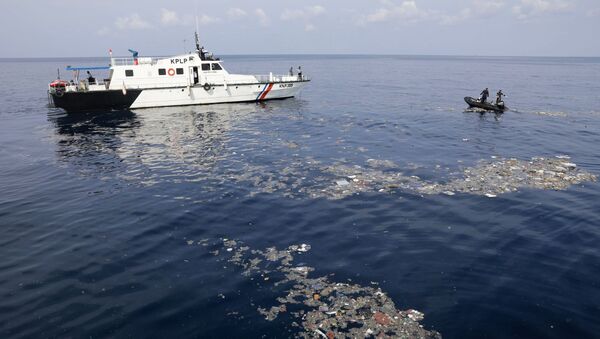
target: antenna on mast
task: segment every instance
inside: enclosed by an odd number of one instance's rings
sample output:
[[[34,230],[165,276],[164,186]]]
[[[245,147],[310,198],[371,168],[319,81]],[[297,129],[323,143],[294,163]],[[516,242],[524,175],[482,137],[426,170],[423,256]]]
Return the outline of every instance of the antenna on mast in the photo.
[[[198,25],[199,27],[198,14],[198,0],[196,0],[195,3],[195,14],[196,36],[198,31],[199,30]]]
[[[196,24],[195,39],[196,51],[201,59],[202,60],[204,60],[204,53],[203,49],[200,45],[198,33],[198,18],[196,14]]]
[[[200,46],[200,44],[198,34],[199,29],[198,12],[198,1],[196,1],[196,9],[195,22],[196,26],[195,35],[195,39],[196,51],[201,60],[204,60],[205,58],[203,47]]]

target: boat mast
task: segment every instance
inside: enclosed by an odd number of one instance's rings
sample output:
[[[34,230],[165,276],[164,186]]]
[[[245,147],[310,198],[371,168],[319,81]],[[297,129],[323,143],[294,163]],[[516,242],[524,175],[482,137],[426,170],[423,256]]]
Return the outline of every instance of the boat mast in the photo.
[[[196,52],[197,54],[200,58],[200,60],[205,60],[206,58],[206,53],[203,47],[200,46],[200,44],[197,30],[196,29],[195,36]]]
[[[196,52],[200,58],[201,60],[205,60],[205,52],[204,48],[200,46],[199,38],[198,33],[199,29],[199,25],[197,13],[195,19],[196,23],[195,38]],[[198,10],[198,8],[197,10],[198,5],[196,1],[196,14]]]
[[[201,52],[201,48],[200,46],[199,39],[197,31],[195,33],[195,39],[196,51],[200,57]]]

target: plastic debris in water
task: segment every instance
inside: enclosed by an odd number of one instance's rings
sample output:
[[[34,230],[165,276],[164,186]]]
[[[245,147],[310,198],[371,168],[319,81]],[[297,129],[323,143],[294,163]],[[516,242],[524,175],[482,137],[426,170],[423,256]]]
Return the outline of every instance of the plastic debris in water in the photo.
[[[307,244],[301,244],[297,250],[299,252],[306,252],[310,250],[311,248],[311,246]]]
[[[336,184],[339,186],[349,186],[350,184],[349,182],[344,179],[339,179],[341,180],[336,180]]]
[[[228,240],[223,242],[224,248],[233,248],[232,252],[225,252],[228,261],[244,269],[243,274],[281,276],[281,280],[272,282],[273,286],[287,286],[286,295],[276,299],[280,304],[266,308],[258,307],[258,311],[267,321],[273,321],[281,312],[287,312],[287,305],[294,305],[294,310],[289,314],[297,320],[292,323],[301,329],[296,336],[302,338],[313,338],[317,336],[327,338],[358,338],[367,335],[394,337],[442,338],[438,332],[425,330],[418,322],[423,319],[423,314],[413,310],[401,311],[396,309],[394,302],[378,287],[346,283],[337,283],[329,280],[329,276],[310,277],[309,273],[316,270],[310,266],[293,266],[293,255],[301,249],[310,250],[310,244],[292,245],[282,250],[272,247],[263,251],[250,249],[239,242]]]
[[[473,166],[456,173],[448,173],[447,177],[429,181],[414,175],[406,175],[402,171],[414,171],[424,167],[411,163],[400,166],[389,160],[368,159],[365,164],[353,164],[343,160],[326,165],[310,157],[299,157],[281,164],[261,165],[245,164],[244,169],[234,173],[228,173],[221,178],[215,178],[221,181],[245,182],[250,186],[249,195],[276,193],[288,198],[341,199],[366,192],[392,193],[399,191],[423,195],[445,194],[451,196],[458,193],[484,196],[488,194],[499,195],[517,191],[522,188],[562,190],[583,182],[597,180],[596,176],[581,169],[565,155],[547,158],[535,157],[530,160],[521,160],[514,158],[503,158],[495,155],[490,159],[482,160]],[[443,165],[436,165],[436,169],[443,169]]]

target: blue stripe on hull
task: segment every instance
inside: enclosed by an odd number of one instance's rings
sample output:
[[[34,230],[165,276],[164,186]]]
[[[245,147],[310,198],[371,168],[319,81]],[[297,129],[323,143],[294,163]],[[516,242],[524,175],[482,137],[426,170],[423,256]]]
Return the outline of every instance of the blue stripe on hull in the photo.
[[[258,95],[256,99],[256,101],[259,101],[261,96],[264,92],[268,86],[269,85],[268,83],[266,84],[265,85],[261,91]]]

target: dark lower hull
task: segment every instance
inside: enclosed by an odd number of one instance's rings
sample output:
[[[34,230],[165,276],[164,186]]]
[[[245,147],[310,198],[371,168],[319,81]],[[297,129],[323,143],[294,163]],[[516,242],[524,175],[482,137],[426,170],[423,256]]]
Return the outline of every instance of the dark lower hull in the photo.
[[[129,108],[137,98],[142,91],[138,89],[128,89],[125,94],[120,90],[95,91],[83,92],[65,92],[60,95],[51,92],[51,94],[55,107],[64,109],[68,112],[101,110],[124,109]]]
[[[61,95],[57,95],[54,93],[50,93],[55,107],[63,109],[68,112],[86,112],[129,109],[139,95],[144,90],[128,90],[124,96],[121,90],[117,90],[84,92],[67,92]],[[222,103],[262,103],[266,101],[272,101],[293,98],[293,96],[287,96],[285,97],[269,98],[263,99],[259,101],[255,100],[246,100],[226,102]],[[193,103],[176,106],[214,105],[216,103],[207,103],[205,104]],[[148,109],[153,107],[144,107]]]
[[[501,113],[507,110],[507,109],[508,108],[503,105],[497,105],[486,102],[482,102],[474,98],[470,97],[465,97],[464,99],[467,104],[472,108],[474,107],[476,108],[480,108],[485,110],[497,112]]]

